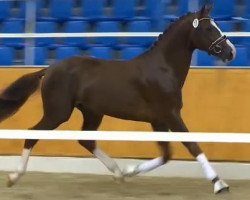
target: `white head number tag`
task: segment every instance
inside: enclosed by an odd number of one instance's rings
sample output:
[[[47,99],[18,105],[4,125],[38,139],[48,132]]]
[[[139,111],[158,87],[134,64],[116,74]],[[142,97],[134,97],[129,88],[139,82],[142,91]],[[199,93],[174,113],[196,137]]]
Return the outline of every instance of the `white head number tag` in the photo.
[[[193,27],[196,28],[199,26],[199,20],[197,18],[193,20]]]

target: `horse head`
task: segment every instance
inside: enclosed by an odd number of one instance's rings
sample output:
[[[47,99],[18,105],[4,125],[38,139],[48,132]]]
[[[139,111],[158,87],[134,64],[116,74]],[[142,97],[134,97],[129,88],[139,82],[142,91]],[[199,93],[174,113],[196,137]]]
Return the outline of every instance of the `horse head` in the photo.
[[[225,63],[234,59],[236,55],[236,50],[234,46],[229,40],[222,32],[215,22],[210,16],[213,7],[209,4],[203,6],[201,10],[198,12],[194,13],[192,20],[192,30],[191,37],[193,47],[204,51],[208,52],[209,55],[213,55],[222,59]]]

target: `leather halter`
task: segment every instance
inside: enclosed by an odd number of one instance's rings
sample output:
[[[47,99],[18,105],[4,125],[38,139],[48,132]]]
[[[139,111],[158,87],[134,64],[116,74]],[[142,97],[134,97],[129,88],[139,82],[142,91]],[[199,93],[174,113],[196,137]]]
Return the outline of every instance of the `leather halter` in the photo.
[[[224,41],[227,40],[227,36],[226,35],[222,35],[213,42],[212,42],[210,46],[209,45],[208,54],[211,55],[213,53],[217,54],[221,53],[222,49],[223,48],[219,45]],[[200,21],[198,22],[205,20],[214,20],[210,18],[202,18],[198,20]]]

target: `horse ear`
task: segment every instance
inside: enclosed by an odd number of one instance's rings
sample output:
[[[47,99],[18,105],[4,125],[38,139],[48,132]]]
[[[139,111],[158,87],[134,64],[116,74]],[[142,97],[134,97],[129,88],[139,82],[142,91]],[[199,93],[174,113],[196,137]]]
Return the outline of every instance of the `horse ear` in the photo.
[[[203,6],[200,12],[202,16],[208,16],[211,12],[213,8],[213,4],[207,4]]]

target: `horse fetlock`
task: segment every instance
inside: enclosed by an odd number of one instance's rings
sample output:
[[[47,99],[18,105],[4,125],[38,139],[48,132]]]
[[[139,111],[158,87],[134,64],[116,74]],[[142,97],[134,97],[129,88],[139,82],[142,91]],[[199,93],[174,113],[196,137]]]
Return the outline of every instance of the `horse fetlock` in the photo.
[[[217,194],[224,192],[229,192],[229,186],[225,181],[221,180],[217,180],[214,184],[214,193]]]
[[[139,175],[139,171],[137,166],[136,166],[128,165],[130,166],[126,166],[123,170],[123,173],[122,171],[123,176],[128,177],[132,177],[137,175],[138,173]]]

